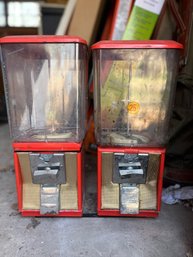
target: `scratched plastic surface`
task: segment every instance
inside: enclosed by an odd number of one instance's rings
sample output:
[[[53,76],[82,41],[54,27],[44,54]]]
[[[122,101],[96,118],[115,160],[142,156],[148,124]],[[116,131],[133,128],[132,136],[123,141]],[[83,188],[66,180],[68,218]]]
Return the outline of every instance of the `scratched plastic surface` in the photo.
[[[146,146],[160,146],[165,145],[168,139],[168,128],[170,119],[175,88],[175,82],[178,63],[178,53],[176,49],[100,49],[94,51],[95,103],[95,129],[97,141],[101,145]]]
[[[85,91],[87,61],[86,46],[76,43],[64,43],[48,44],[2,44],[2,60],[5,90],[6,94],[10,127],[12,136],[15,141],[56,141],[79,142],[83,139],[85,131],[85,117],[86,89]]]

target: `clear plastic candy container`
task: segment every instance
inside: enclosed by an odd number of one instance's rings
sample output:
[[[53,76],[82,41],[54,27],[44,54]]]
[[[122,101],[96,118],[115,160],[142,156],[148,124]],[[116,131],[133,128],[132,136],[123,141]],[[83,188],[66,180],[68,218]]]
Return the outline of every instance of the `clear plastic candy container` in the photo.
[[[83,139],[85,132],[86,110],[85,106],[86,100],[87,66],[87,48],[86,41],[78,37],[58,36],[18,36],[14,37],[5,37],[0,39],[1,49],[1,57],[6,97],[11,134],[14,141],[46,141],[79,142]]]
[[[175,82],[178,66],[179,51],[182,47],[182,45],[173,41],[152,41],[101,41],[92,46],[94,67],[94,83],[95,95],[94,100],[95,108],[95,131],[98,144],[103,145],[116,146],[163,146],[167,142],[169,121],[172,109],[173,100],[175,89]]]

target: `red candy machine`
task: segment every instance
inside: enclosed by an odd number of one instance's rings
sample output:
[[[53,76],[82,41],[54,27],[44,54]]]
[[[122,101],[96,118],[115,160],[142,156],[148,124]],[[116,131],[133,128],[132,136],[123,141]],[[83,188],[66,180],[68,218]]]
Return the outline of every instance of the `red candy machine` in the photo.
[[[87,60],[87,48],[86,41],[78,37],[58,36],[16,36],[14,37],[5,37],[0,39],[1,49],[1,58],[10,129],[13,140],[14,159],[16,182],[18,197],[18,207],[23,216],[82,216],[82,141],[85,135],[86,117],[86,108]]]
[[[156,217],[160,210],[165,151],[164,147],[167,142],[170,116],[172,111],[172,105],[175,89],[175,82],[178,66],[179,51],[183,46],[173,41],[101,41],[92,46],[93,53],[94,73],[94,93],[95,133],[98,145],[98,215],[103,216],[135,216]]]

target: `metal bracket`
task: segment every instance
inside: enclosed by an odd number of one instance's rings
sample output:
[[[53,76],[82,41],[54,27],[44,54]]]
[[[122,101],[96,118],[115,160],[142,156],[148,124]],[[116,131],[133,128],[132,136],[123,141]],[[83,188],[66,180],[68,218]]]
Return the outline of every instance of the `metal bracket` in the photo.
[[[149,156],[148,154],[136,154],[118,153],[114,153],[113,174],[113,183],[116,183],[120,184],[124,183],[135,184],[145,184],[146,182],[147,171]]]
[[[32,176],[32,180],[34,184],[63,184],[66,182],[65,173],[64,154],[62,153],[49,154],[35,153],[30,153],[30,160]]]
[[[120,213],[123,214],[138,214],[139,212],[139,188],[135,185],[128,184],[124,183],[125,184],[120,184]]]
[[[60,204],[59,195],[60,197],[59,190],[59,186],[41,185],[40,202],[40,214],[44,215],[47,214],[58,214],[59,210],[59,202]]]

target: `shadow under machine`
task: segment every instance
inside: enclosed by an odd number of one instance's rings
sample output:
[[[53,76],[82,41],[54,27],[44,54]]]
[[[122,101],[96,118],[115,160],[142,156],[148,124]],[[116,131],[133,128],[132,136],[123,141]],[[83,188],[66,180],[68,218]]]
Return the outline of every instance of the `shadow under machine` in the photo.
[[[19,211],[25,216],[42,216],[46,215],[63,216],[82,216],[82,142],[85,133],[86,117],[86,96],[87,70],[87,46],[85,41],[79,37],[57,36],[17,36],[15,37],[5,37],[0,39],[2,65],[9,120],[10,129],[13,140],[14,160]]]
[[[95,132],[98,145],[98,215],[105,216],[145,216],[154,217],[158,215],[160,208],[165,151],[164,147],[167,141],[171,111],[175,88],[175,80],[177,72],[179,51],[183,46],[173,41],[101,41],[92,46],[93,54],[94,70],[95,108]]]

